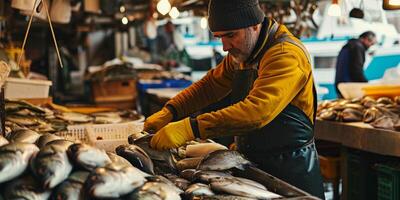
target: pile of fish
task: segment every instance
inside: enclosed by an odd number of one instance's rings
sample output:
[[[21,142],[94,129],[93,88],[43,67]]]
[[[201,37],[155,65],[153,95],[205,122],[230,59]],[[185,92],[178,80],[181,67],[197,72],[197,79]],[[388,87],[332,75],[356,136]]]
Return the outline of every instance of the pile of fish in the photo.
[[[344,99],[340,99],[331,101],[324,101],[319,104],[317,111],[317,117],[324,120],[336,121],[345,122],[363,122],[368,123],[372,126],[376,128],[395,130],[400,131],[400,121],[399,117],[400,113],[400,96],[394,97],[396,98],[382,97],[376,99],[366,96],[366,97],[349,100]]]
[[[44,200],[48,199],[61,200],[109,199],[132,200],[145,200],[149,199],[160,200],[201,199],[235,199],[239,200],[256,199],[270,199],[283,197],[270,191],[261,184],[251,180],[234,176],[233,168],[243,169],[252,164],[236,151],[228,150],[218,144],[191,143],[183,148],[185,158],[181,158],[176,151],[159,151],[149,148],[149,142],[152,136],[145,136],[138,138],[129,137],[130,144],[117,146],[115,153],[105,151],[86,144],[69,141],[49,133],[42,135],[26,129],[20,129],[10,133],[6,138],[0,135],[0,199],[27,199]],[[187,159],[197,158],[195,164]],[[191,164],[184,164],[184,162],[191,162]],[[189,145],[201,145],[196,147]]]
[[[87,124],[91,123],[100,124],[112,124],[143,119],[144,117],[133,110],[128,110],[112,112],[102,112],[89,115],[73,112],[64,112],[51,106],[44,106],[44,107],[33,105],[25,101],[7,100],[5,101],[6,121],[6,130],[9,132],[18,128],[25,128],[36,131],[40,133],[52,133],[66,130],[67,126],[75,124]]]

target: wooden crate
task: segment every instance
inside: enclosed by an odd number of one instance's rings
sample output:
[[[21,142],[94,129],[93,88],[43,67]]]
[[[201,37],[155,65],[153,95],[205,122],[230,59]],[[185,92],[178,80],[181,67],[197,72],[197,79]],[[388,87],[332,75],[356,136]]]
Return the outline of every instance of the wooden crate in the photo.
[[[103,82],[92,82],[91,86],[92,90],[93,101],[99,106],[118,108],[135,108],[136,106],[137,91],[136,88],[136,79],[130,79],[128,80],[115,80]]]

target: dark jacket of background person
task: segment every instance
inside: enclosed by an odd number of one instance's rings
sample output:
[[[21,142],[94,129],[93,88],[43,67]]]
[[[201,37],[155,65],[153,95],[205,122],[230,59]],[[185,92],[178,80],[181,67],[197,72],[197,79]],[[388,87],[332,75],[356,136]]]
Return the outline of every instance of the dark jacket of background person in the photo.
[[[338,84],[344,82],[368,82],[367,78],[365,77],[363,68],[365,60],[365,54],[369,47],[376,43],[376,37],[373,32],[367,31],[360,35],[359,39],[350,39],[342,48],[337,58],[336,69],[335,82],[335,86],[339,97],[342,97],[338,89]]]

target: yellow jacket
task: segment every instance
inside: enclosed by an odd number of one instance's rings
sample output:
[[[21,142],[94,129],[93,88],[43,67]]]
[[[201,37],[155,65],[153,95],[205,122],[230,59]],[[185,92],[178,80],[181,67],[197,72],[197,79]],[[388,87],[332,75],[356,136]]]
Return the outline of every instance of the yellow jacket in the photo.
[[[266,51],[260,61],[258,71],[258,77],[248,95],[244,100],[215,112],[201,114],[196,118],[201,138],[211,138],[229,135],[240,135],[265,126],[277,116],[289,103],[299,108],[313,121],[313,80],[311,66],[307,59],[307,56],[299,47],[288,42],[283,42],[275,45]],[[184,90],[166,104],[173,107],[176,111],[176,118],[178,119],[186,117],[195,112],[221,99],[230,93],[234,70],[239,70],[245,68],[244,64],[236,65],[232,58],[228,55],[224,59],[216,68],[211,70],[200,80]],[[292,39],[301,42],[289,32],[285,26],[280,25],[274,37],[279,38],[282,34],[286,34]]]

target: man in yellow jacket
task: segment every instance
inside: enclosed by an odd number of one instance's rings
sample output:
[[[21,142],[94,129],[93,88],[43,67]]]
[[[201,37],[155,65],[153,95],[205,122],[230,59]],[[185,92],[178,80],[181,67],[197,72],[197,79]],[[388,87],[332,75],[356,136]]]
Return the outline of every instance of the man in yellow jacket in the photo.
[[[290,33],[285,26],[266,18],[260,8],[257,0],[211,0],[209,6],[209,27],[215,37],[221,38],[224,50],[229,52],[222,62],[214,69],[210,70],[206,76],[183,91],[166,103],[165,108],[146,119],[144,130],[155,133],[151,141],[151,147],[158,149],[166,149],[179,147],[187,141],[197,138],[215,138],[225,136],[236,136],[235,140],[238,150],[261,169],[298,187],[313,195],[324,198],[322,182],[317,152],[315,148],[313,130],[315,118],[316,98],[309,56],[301,42]],[[194,118],[190,115],[223,98],[229,94],[231,95],[231,105],[222,109],[213,112],[201,114]]]

